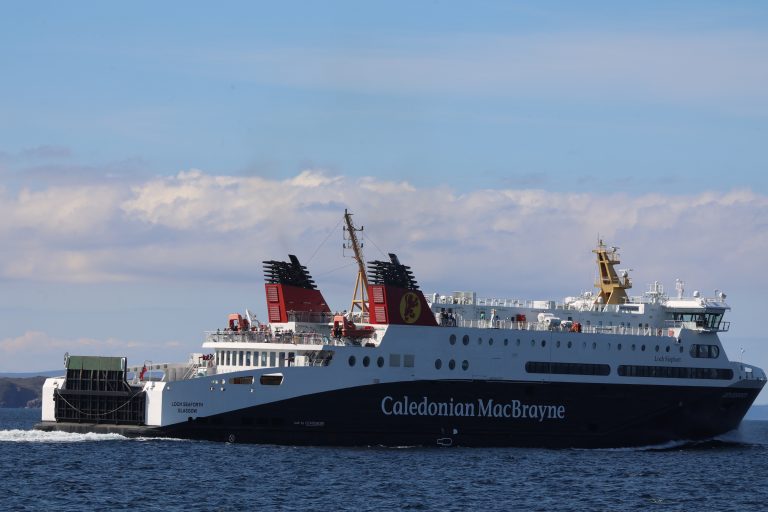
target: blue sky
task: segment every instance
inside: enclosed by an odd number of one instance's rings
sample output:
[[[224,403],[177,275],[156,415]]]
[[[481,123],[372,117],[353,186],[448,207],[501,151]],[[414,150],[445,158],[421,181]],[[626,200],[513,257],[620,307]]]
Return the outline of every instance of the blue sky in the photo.
[[[768,367],[768,352],[759,342],[761,327],[754,321],[768,305],[760,292],[768,283],[763,264],[768,232],[768,9],[762,2],[475,2],[231,2],[226,4],[133,2],[129,4],[48,2],[4,4],[0,24],[0,267],[0,347],[9,362],[0,371],[49,369],[71,345],[98,352],[128,350],[130,358],[181,358],[198,346],[201,329],[215,329],[229,310],[262,309],[260,261],[293,252],[308,261],[331,301],[345,307],[355,274],[340,257],[340,235],[331,233],[345,207],[353,209],[376,246],[404,254],[427,290],[475,289],[481,294],[556,299],[590,288],[593,272],[590,249],[598,231],[625,250],[625,258],[636,271],[637,294],[657,278],[672,288],[676,276],[703,290],[726,289],[734,306],[730,353],[745,345],[745,358]]]

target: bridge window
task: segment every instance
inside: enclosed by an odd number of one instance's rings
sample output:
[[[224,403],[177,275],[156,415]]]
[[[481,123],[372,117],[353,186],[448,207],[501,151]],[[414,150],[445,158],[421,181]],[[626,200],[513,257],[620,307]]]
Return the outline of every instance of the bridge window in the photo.
[[[723,313],[713,313],[675,313],[672,318],[677,322],[681,322],[694,323],[698,327],[710,329],[718,329],[722,321]]]
[[[403,366],[406,367],[414,367],[414,362],[415,356],[412,354],[405,354],[403,357]]]
[[[400,354],[390,354],[390,358],[389,365],[391,367],[400,367],[401,363],[401,359]]]

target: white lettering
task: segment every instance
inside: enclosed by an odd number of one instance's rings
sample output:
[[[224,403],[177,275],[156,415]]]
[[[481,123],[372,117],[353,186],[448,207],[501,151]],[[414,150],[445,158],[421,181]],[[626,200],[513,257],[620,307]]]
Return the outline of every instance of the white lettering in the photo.
[[[381,404],[381,408],[382,412],[386,415],[392,415],[392,410],[387,410],[386,406],[387,402],[388,402],[392,403],[393,399],[391,396],[387,396],[382,399]]]
[[[528,404],[516,399],[511,400],[506,403],[500,403],[492,399],[479,398],[474,402],[456,402],[452,396],[448,401],[437,402],[432,400],[427,396],[423,396],[418,400],[412,400],[405,394],[400,400],[388,395],[381,399],[380,408],[383,414],[387,416],[421,416],[478,417],[525,419],[535,420],[540,423],[545,420],[560,419],[565,419],[566,407],[562,405]]]
[[[493,404],[493,399],[489,399],[487,403],[484,402],[483,399],[478,399],[479,415],[482,416],[491,416],[491,412]]]

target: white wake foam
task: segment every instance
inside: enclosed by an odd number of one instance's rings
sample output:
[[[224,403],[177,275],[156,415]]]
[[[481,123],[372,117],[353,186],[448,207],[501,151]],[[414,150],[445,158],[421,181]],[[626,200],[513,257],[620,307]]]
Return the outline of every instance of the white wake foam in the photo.
[[[48,432],[36,430],[0,430],[0,442],[19,442],[42,443],[63,443],[86,442],[104,441],[129,440],[124,436],[113,433],[72,433],[56,431]]]

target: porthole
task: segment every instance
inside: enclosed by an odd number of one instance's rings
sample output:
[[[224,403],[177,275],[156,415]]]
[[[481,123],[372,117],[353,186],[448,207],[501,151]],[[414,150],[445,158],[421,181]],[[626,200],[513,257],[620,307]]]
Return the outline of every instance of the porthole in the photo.
[[[541,342],[541,346],[542,348],[546,346],[546,340],[542,340]]]
[[[355,365],[356,361],[356,360],[355,356],[350,356],[348,360],[348,363],[351,367]]]
[[[634,351],[636,348],[635,344],[632,344],[631,346],[631,350]]]
[[[469,341],[469,337],[468,335],[464,335],[462,341],[464,345],[468,345]]]
[[[482,343],[482,339],[480,336],[478,339],[478,345],[481,345]]]
[[[556,348],[560,348],[561,343],[558,339],[558,341],[556,341]]]
[[[509,342],[509,340],[508,339],[504,339],[504,346],[508,346]]]
[[[440,370],[442,366],[442,363],[441,359],[436,359],[435,362],[435,368],[438,370]]]
[[[516,341],[516,346],[520,346],[521,342],[520,338],[519,340],[518,338]]]
[[[381,368],[384,366],[384,358],[381,356],[380,355],[377,359],[377,365],[380,369]]]
[[[488,343],[489,346],[492,346],[494,342],[493,338],[489,338]]]
[[[568,341],[567,346],[568,348],[572,348],[572,342],[570,341]]]
[[[641,346],[641,351],[645,351],[646,347],[644,344],[642,345]]]
[[[363,365],[364,367],[368,367],[370,364],[370,358],[367,356],[366,355],[363,359]]]
[[[684,352],[683,351],[683,347],[684,346],[680,345],[679,350],[680,353]]]
[[[665,352],[670,352],[670,346],[668,346],[670,345],[666,346],[665,350],[667,351]]]
[[[451,345],[455,345],[456,341],[456,337],[455,334],[452,334],[449,339]]]
[[[450,370],[456,369],[455,368],[456,365],[454,360],[452,359],[451,358],[448,365]]]
[[[622,344],[620,343],[618,344],[617,345],[617,350],[619,350],[619,352],[622,348]]]
[[[532,339],[531,342],[531,346],[534,347],[535,345],[535,340]]]
[[[582,348],[585,349],[586,349],[587,345],[586,342],[582,342]]]
[[[659,352],[660,348],[657,344],[655,347],[655,351],[658,352]]]
[[[593,342],[592,345],[592,349],[596,349],[597,346],[596,342]]]
[[[467,360],[463,360],[462,363],[462,370],[466,371],[468,369],[469,365],[468,361]]]

